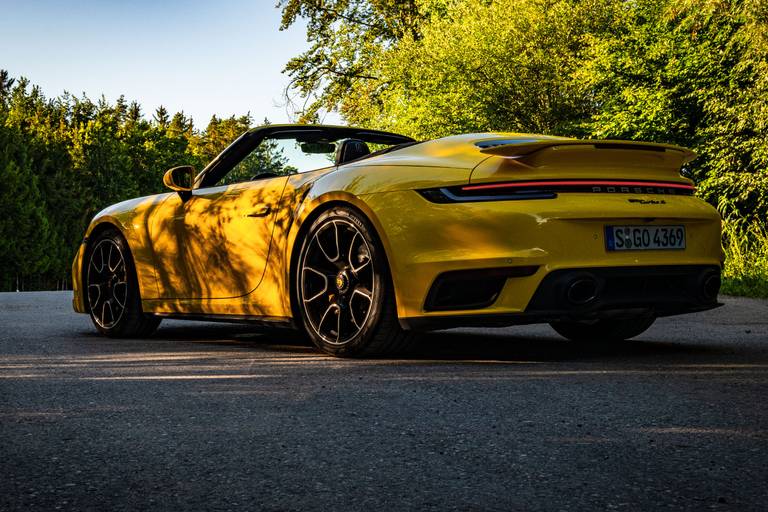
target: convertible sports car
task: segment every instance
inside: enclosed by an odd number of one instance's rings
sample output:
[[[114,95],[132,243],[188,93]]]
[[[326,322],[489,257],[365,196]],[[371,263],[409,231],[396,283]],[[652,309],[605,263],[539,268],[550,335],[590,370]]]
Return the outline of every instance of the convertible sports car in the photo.
[[[467,134],[420,142],[393,133],[345,127],[301,125],[272,125],[247,131],[197,174],[188,165],[167,170],[163,181],[172,192],[125,201],[102,210],[91,222],[73,265],[74,309],[89,314],[100,333],[115,337],[148,336],[164,317],[253,322],[302,328],[321,351],[340,356],[372,355],[401,350],[412,341],[414,331],[464,326],[550,323],[562,336],[581,342],[628,339],[646,330],[657,317],[716,308],[722,261],[719,214],[694,194],[694,186],[679,170],[696,155],[681,147],[652,143],[574,139],[511,133]]]

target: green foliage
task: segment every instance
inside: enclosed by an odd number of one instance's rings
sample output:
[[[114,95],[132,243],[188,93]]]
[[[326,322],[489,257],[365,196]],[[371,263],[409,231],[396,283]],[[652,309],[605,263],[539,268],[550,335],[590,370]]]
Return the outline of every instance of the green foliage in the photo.
[[[591,103],[574,80],[563,80],[577,71],[587,44],[586,35],[610,29],[619,4],[608,0],[498,0],[493,2],[456,1],[448,4],[420,27],[421,38],[405,37],[398,45],[383,53],[376,63],[376,74],[383,77],[386,83],[360,83],[341,106],[341,111],[351,123],[392,129],[421,138],[435,137],[462,132],[498,130],[523,131],[539,133],[572,133],[591,112]]]
[[[728,294],[768,298],[768,226],[763,219],[753,219],[739,211],[739,206],[751,201],[743,194],[753,192],[747,184],[742,188],[728,191],[731,195],[719,197],[718,209],[723,219],[723,233],[722,246],[725,253],[725,263],[722,276],[723,280],[722,292]],[[764,181],[756,186],[764,193],[759,199],[766,202],[766,185]],[[751,178],[750,174],[745,173],[737,175],[742,178]]]
[[[253,179],[258,175],[267,173],[277,175],[281,175],[292,174],[295,168],[287,166],[288,160],[283,154],[283,152],[276,141],[265,140],[253,151],[232,169],[223,179],[220,183],[225,184],[236,183]]]
[[[0,188],[0,255],[0,289],[12,289],[19,280],[23,281],[26,277],[48,271],[53,262],[46,250],[50,242],[50,232],[37,177],[32,167],[32,161],[27,151],[24,136],[18,129],[0,125],[0,180],[3,184]]]
[[[14,82],[5,71],[0,71],[0,290],[21,289],[60,287],[67,281],[73,256],[90,219],[104,207],[128,198],[162,192],[162,175],[165,170],[176,165],[187,164],[202,167],[251,125],[250,116],[221,119],[214,116],[205,131],[195,132],[191,120],[181,112],[172,115],[161,106],[148,121],[144,118],[137,103],[128,103],[121,96],[114,105],[102,99],[96,102],[67,94],[48,100],[24,78]]]
[[[311,45],[307,51],[289,61],[284,71],[292,78],[290,88],[299,92],[297,109],[302,121],[311,122],[317,121],[320,109],[332,110],[342,103],[349,89],[359,83],[377,79],[370,70],[376,59],[387,47],[405,37],[417,38],[419,24],[423,16],[415,0],[280,0],[277,5],[282,9],[281,29],[289,28],[300,17],[307,18],[307,38]]]
[[[622,19],[613,36],[595,39],[581,72],[574,76],[583,84],[585,92],[594,96],[596,103],[593,115],[583,124],[590,134],[596,136],[671,142],[691,147],[702,155],[689,170],[698,181],[732,172],[757,172],[766,169],[767,136],[765,117],[758,115],[764,106],[766,52],[756,44],[755,34],[765,30],[765,23],[756,18],[750,1],[688,0],[684,1],[642,0]]]
[[[721,292],[726,294],[768,298],[768,227],[763,223],[755,221],[745,223],[740,219],[726,218],[723,223],[723,247],[726,257],[725,265],[723,271],[723,284]]]

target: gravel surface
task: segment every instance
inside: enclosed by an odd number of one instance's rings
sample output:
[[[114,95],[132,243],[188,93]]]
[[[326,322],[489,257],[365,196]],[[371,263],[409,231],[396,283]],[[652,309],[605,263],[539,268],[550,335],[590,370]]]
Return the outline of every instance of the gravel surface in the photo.
[[[725,307],[713,311],[661,320],[636,340],[601,349],[582,349],[562,339],[547,326],[455,330],[423,335],[417,354],[398,360],[339,360],[320,355],[290,332],[264,332],[250,326],[166,321],[150,340],[112,340],[97,336],[87,317],[71,313],[69,292],[0,293],[0,510],[591,510],[767,510],[768,501],[768,302],[724,297]]]

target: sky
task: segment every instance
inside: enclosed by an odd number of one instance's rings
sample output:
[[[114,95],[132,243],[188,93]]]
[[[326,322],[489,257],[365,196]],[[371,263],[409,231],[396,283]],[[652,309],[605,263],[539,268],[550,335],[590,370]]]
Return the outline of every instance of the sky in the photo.
[[[6,69],[12,77],[26,77],[50,98],[67,91],[78,96],[83,93],[96,100],[103,94],[111,103],[122,95],[141,104],[147,117],[161,104],[173,113],[182,110],[193,118],[198,128],[204,128],[213,114],[224,117],[251,113],[257,125],[266,117],[274,123],[291,121],[284,106],[283,91],[289,80],[281,71],[288,60],[308,48],[303,22],[279,32],[280,10],[275,8],[276,0],[59,0],[0,0],[0,69]],[[327,117],[324,122],[339,122]]]

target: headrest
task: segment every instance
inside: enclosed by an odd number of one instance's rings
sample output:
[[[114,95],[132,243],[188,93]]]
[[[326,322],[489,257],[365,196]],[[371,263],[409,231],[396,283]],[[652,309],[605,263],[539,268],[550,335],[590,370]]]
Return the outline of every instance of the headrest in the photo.
[[[346,139],[339,142],[339,146],[337,150],[336,159],[336,164],[339,165],[359,159],[370,154],[370,149],[366,143],[357,139]]]

